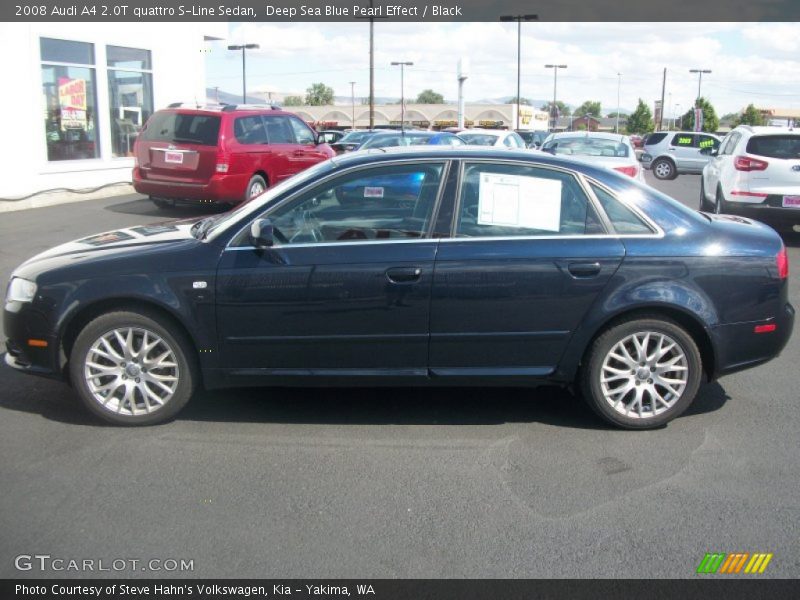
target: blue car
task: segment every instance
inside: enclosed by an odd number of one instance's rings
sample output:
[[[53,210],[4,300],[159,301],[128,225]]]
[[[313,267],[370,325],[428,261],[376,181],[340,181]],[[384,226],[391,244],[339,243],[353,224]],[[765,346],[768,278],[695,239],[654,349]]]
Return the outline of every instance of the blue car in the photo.
[[[645,429],[664,425],[689,407],[703,382],[776,358],[791,336],[795,311],[788,301],[788,259],[782,240],[771,228],[748,218],[698,213],[623,174],[548,154],[478,147],[413,147],[343,155],[311,167],[231,212],[201,219],[106,232],[49,249],[15,269],[5,299],[6,364],[18,371],[70,381],[88,411],[116,425],[145,425],[172,419],[198,390],[250,385],[534,386],[545,383],[576,389],[601,419],[622,428]]]

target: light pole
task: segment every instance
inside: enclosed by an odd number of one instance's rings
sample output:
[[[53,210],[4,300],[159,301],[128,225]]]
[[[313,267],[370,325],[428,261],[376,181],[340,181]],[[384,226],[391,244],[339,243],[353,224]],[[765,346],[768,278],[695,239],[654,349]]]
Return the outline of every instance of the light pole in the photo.
[[[401,131],[405,130],[404,129],[404,66],[411,66],[415,63],[408,61],[400,61],[396,62],[391,62],[391,66],[400,66],[401,74]]]
[[[516,129],[519,129],[520,125],[519,113],[520,113],[520,100],[521,64],[521,22],[524,21],[538,20],[538,15],[534,14],[529,14],[525,15],[504,15],[500,17],[500,21],[505,22],[509,22],[516,21],[518,24],[518,36],[517,69],[517,92],[516,103],[517,107],[516,114]]]
[[[695,102],[696,107],[699,107],[699,100],[701,96],[701,91],[702,75],[705,73],[709,74],[713,71],[706,69],[690,69],[689,72],[698,74],[698,90],[696,104]]]
[[[620,107],[620,98],[621,76],[622,74],[618,72],[617,74],[618,78],[617,102],[616,124],[615,125],[615,133],[619,134],[619,129]]]
[[[351,89],[352,116],[352,129],[356,130],[355,129],[355,105],[354,86],[356,82],[354,81],[350,81]]]
[[[243,103],[246,103],[246,50],[251,49],[256,49],[260,48],[259,44],[250,43],[252,44],[232,45],[227,46],[227,50],[241,50],[242,54],[242,87],[243,91],[242,93]]]
[[[551,107],[551,111],[553,115],[552,131],[555,131],[557,123],[557,113],[558,115],[557,106],[557,74],[559,69],[566,69],[568,65],[562,64],[546,64],[544,68],[552,68],[554,71],[554,85],[553,102]]]
[[[676,102],[675,106],[675,110],[680,119],[680,123],[678,127],[678,131],[682,130],[682,123],[681,104]],[[674,126],[674,120],[673,118],[673,128]]]

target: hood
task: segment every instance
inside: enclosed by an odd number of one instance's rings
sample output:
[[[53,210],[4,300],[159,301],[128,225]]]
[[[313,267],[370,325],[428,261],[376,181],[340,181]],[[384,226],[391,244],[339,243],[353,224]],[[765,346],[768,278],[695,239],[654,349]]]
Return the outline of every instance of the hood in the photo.
[[[74,265],[93,258],[102,256],[121,255],[129,256],[134,253],[144,252],[157,247],[189,241],[197,241],[191,233],[192,226],[201,219],[194,218],[186,220],[163,222],[118,229],[92,235],[59,245],[42,252],[26,261],[15,270],[15,275],[30,277],[36,273],[68,264]]]

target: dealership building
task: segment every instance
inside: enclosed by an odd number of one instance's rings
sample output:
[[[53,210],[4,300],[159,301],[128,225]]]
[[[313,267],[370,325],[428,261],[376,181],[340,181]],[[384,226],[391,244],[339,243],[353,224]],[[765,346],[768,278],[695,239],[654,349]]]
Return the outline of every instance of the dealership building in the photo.
[[[176,101],[203,102],[206,96],[205,61],[206,42],[227,37],[227,23],[202,24],[187,22],[178,27],[168,23],[9,23],[0,25],[0,52],[9,59],[4,63],[7,82],[14,82],[0,102],[6,118],[6,143],[0,146],[0,156],[6,176],[0,179],[0,199],[18,198],[47,190],[55,190],[25,201],[27,207],[57,202],[66,189],[83,190],[130,180],[133,165],[132,146],[140,127],[154,110]],[[105,188],[98,195],[113,193],[114,188]],[[14,203],[0,202],[0,210]]]

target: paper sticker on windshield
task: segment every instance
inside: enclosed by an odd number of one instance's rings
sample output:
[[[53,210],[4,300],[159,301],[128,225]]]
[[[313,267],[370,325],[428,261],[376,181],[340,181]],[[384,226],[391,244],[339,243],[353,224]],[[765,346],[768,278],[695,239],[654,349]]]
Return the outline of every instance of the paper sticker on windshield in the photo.
[[[558,232],[560,228],[560,220],[562,185],[561,181],[543,178],[487,173],[480,173],[478,224],[485,225],[496,225]]]
[[[384,187],[364,187],[364,198],[384,198]]]
[[[122,231],[114,231],[105,233],[81,239],[79,242],[95,246],[98,246],[115,243],[122,241],[134,239],[134,236],[131,235]]]

